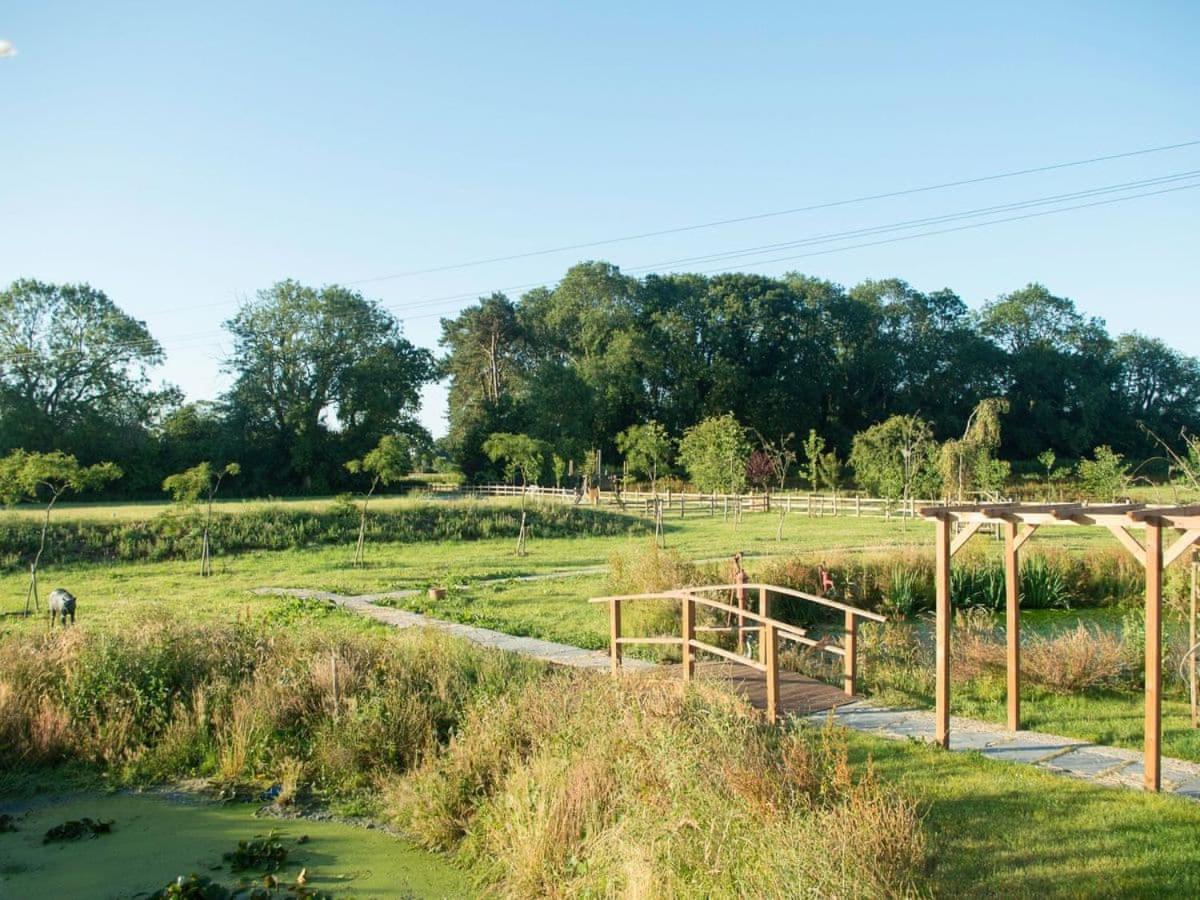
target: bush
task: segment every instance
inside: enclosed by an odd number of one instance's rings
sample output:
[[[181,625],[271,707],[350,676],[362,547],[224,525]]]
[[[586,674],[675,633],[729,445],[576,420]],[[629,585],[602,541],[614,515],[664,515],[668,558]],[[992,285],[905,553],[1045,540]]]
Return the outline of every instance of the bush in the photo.
[[[203,517],[197,512],[168,512],[143,521],[58,520],[50,524],[48,558],[59,563],[110,561],[149,561],[198,558]],[[357,540],[359,517],[354,503],[338,501],[319,511],[274,506],[214,515],[211,538],[215,554],[288,550],[324,545],[351,545]],[[520,524],[520,511],[514,507],[491,504],[434,502],[399,509],[374,511],[367,522],[367,538],[374,543],[516,538]],[[602,510],[554,503],[529,509],[529,529],[538,537],[642,533],[645,527],[638,519]],[[40,524],[24,517],[0,517],[0,569],[22,568],[38,546]]]
[[[913,804],[880,784],[868,770],[852,772],[840,733],[807,727],[788,730],[762,725],[759,715],[727,692],[699,683],[683,691],[675,681],[653,676],[602,680],[582,673],[557,673],[495,702],[476,705],[450,745],[390,791],[398,824],[426,847],[453,851],[478,872],[497,896],[774,896],[794,890],[815,896],[869,897],[903,895],[915,891],[925,855],[919,819]]]

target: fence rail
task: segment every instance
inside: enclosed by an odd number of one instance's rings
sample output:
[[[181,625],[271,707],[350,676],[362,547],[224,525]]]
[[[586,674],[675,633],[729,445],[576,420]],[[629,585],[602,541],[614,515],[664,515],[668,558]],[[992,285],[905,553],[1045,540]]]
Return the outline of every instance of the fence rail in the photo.
[[[636,514],[654,516],[658,504],[664,517],[685,517],[689,515],[727,516],[748,513],[776,512],[783,514],[803,514],[809,517],[835,516],[918,519],[920,508],[943,505],[944,501],[913,498],[907,500],[868,497],[855,493],[837,495],[793,492],[736,494],[661,491],[656,494],[643,491],[591,491],[581,494],[571,489],[546,487],[535,485],[488,484],[460,487],[459,493],[477,497],[528,497],[595,506],[612,507]]]

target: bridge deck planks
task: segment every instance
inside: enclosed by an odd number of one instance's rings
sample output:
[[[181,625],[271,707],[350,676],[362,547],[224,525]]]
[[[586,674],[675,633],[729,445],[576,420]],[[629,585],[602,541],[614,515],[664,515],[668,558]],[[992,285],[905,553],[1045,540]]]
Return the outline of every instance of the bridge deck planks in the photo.
[[[793,714],[804,715],[820,712],[852,702],[859,698],[846,695],[842,689],[793,672],[781,670],[779,676],[779,710],[781,715]],[[696,663],[696,677],[725,681],[757,708],[766,709],[766,689],[765,674],[744,666],[722,661],[705,661]]]

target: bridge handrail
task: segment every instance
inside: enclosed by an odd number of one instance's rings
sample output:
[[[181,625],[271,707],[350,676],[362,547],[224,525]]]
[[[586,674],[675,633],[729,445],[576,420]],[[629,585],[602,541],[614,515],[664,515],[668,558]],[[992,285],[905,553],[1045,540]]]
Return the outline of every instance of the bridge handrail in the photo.
[[[855,616],[879,622],[886,622],[886,617],[882,615],[823,597],[785,587],[762,583],[743,583],[745,584],[707,585],[700,587],[688,587],[687,591],[734,590],[740,587],[750,589],[765,589],[772,592],[794,597],[848,613],[853,613]]]

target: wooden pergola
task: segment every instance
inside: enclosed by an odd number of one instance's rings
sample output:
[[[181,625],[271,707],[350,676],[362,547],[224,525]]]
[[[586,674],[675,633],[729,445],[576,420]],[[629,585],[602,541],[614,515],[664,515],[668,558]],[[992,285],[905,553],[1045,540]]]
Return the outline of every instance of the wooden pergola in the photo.
[[[1007,668],[1007,725],[1013,731],[1020,729],[1020,642],[1019,549],[1043,525],[1093,526],[1107,529],[1145,569],[1146,593],[1144,780],[1146,790],[1158,791],[1161,787],[1162,591],[1164,569],[1200,543],[1200,506],[1153,507],[1140,504],[1103,505],[1061,504],[1040,505],[1011,503],[934,506],[920,509],[921,516],[936,522],[936,682],[935,699],[936,741],[944,747],[950,746],[951,559],[983,525],[995,524],[1003,531],[1006,592]],[[1174,528],[1181,534],[1164,544],[1164,532]],[[1141,531],[1144,538],[1140,542],[1133,532]]]

